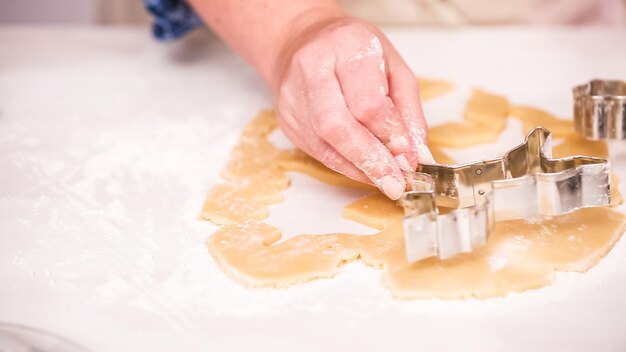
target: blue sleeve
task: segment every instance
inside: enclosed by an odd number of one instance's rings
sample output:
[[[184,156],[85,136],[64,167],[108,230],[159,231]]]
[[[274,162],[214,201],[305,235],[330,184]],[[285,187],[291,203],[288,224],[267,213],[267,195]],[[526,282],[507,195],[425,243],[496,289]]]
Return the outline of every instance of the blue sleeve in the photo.
[[[144,0],[145,7],[152,15],[154,19],[152,30],[154,36],[161,41],[168,41],[176,39],[182,36],[188,32],[198,27],[203,26],[203,22],[190,6],[183,0]]]

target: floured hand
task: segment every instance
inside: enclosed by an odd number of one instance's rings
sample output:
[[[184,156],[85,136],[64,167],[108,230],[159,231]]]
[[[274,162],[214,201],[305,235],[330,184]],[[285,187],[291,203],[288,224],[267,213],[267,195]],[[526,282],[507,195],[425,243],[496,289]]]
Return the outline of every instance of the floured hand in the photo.
[[[280,126],[286,135],[300,148],[332,169],[360,181],[374,184],[391,199],[398,199],[406,187],[404,178],[401,170],[414,170],[418,162],[426,163],[433,162],[432,156],[425,143],[427,129],[419,99],[417,83],[412,72],[387,39],[376,27],[355,18],[339,16],[312,22],[304,31],[296,32],[288,40],[278,59],[278,81],[274,84]]]

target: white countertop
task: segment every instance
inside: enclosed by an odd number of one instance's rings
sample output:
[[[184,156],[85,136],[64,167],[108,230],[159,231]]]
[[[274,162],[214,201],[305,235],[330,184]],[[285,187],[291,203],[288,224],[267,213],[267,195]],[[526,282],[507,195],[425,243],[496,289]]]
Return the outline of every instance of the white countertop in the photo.
[[[395,301],[379,283],[380,273],[360,264],[349,264],[340,276],[280,290],[245,288],[225,277],[202,244],[215,228],[197,219],[204,195],[216,179],[241,129],[259,109],[272,106],[269,94],[252,70],[217,41],[199,33],[168,46],[153,42],[145,29],[36,28],[3,27],[0,32],[0,320],[44,329],[77,342],[90,351],[155,351],[260,350],[259,345],[274,350],[454,350],[626,350],[626,238],[619,242],[609,255],[586,274],[558,274],[555,285],[502,298],[464,301]],[[508,96],[513,102],[545,108],[559,116],[570,116],[572,86],[594,78],[626,79],[626,31],[591,29],[525,29],[423,30],[405,28],[386,31],[416,74],[459,83],[461,93],[425,106],[432,124],[459,116],[468,87],[476,86]],[[331,188],[300,176],[286,195],[291,208],[276,206],[270,222],[290,231],[321,233],[335,226],[371,234],[371,230],[339,218],[337,209],[355,194],[333,197]],[[298,207],[325,201],[335,205],[315,208],[326,221],[295,222],[277,214],[298,213]],[[612,159],[622,179],[626,179],[625,157]],[[624,155],[624,145],[613,144],[611,153]],[[500,145],[476,152],[493,153]]]

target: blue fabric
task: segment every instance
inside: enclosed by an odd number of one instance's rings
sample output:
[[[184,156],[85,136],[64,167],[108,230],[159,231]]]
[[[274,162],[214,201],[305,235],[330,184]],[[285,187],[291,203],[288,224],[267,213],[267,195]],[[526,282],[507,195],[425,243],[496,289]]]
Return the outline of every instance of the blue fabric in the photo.
[[[165,41],[170,41],[178,38],[198,27],[203,26],[203,22],[190,6],[183,0],[144,0],[145,8],[152,14],[154,18],[152,29],[153,34],[158,40]]]

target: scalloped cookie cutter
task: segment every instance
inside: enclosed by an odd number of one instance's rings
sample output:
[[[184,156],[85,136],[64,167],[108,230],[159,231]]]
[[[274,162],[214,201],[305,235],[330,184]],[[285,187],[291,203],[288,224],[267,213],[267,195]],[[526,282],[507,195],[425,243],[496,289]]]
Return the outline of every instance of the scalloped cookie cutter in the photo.
[[[565,214],[583,208],[610,205],[610,164],[607,159],[581,156],[552,159],[551,133],[546,128],[538,127],[529,133],[524,142],[510,150],[501,158],[458,165],[428,164],[420,165],[416,171],[406,175],[412,189],[404,193],[400,200],[405,212],[403,223],[407,261],[414,262],[430,257],[446,259],[461,253],[470,252],[484,245],[495,228],[495,220],[528,219]]]
[[[596,79],[582,85],[573,88],[574,104],[574,123],[576,131],[582,134],[585,138],[593,140],[612,139],[621,140],[626,139],[626,82],[617,80],[600,80]]]

